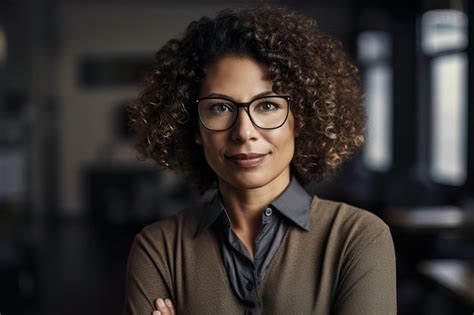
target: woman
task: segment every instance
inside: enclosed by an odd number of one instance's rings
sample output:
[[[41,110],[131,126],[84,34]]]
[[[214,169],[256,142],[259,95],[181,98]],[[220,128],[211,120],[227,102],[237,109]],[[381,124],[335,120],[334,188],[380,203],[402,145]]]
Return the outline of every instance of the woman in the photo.
[[[214,19],[204,17],[189,25],[182,39],[172,39],[157,52],[154,68],[141,95],[131,108],[133,126],[138,140],[137,147],[142,154],[179,173],[204,191],[216,183],[217,191],[209,201],[182,211],[177,215],[146,227],[137,235],[131,249],[128,266],[125,314],[330,314],[396,314],[395,260],[393,242],[387,225],[373,214],[346,204],[322,199],[308,194],[301,185],[311,180],[322,181],[363,144],[364,116],[358,84],[357,71],[342,51],[340,44],[319,31],[314,20],[284,9],[264,5],[235,12],[223,9]]]

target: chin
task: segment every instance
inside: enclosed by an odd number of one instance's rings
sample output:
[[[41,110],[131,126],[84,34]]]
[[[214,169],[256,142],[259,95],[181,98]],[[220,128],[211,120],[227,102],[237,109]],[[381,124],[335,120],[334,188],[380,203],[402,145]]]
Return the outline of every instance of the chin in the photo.
[[[267,182],[259,180],[245,180],[247,181],[240,180],[236,180],[231,182],[230,182],[232,186],[242,190],[246,190],[257,189],[266,185],[268,183]]]
[[[238,189],[246,190],[255,189],[265,186],[273,181],[278,175],[272,176],[274,177],[268,175],[268,172],[246,172],[248,173],[235,174],[235,176],[224,176],[220,178],[225,181],[232,186]]]

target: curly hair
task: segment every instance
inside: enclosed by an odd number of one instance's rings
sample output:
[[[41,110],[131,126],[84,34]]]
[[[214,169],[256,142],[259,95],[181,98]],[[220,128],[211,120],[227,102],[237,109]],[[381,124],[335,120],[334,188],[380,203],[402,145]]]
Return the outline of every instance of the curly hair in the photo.
[[[218,58],[226,55],[247,56],[266,66],[275,93],[289,91],[293,99],[292,109],[300,134],[295,140],[295,152],[291,165],[292,174],[304,183],[314,181],[318,182],[331,176],[339,165],[356,152],[364,143],[365,116],[359,84],[358,71],[343,51],[341,43],[320,31],[315,20],[296,13],[286,8],[259,5],[236,12],[229,9],[221,10],[215,18],[203,17],[189,24],[181,39],[171,39],[156,53],[154,63],[145,80],[145,86],[139,97],[130,106],[130,124],[136,140],[136,148],[144,159],[150,158],[181,175],[204,191],[215,181],[216,175],[206,162],[202,148],[194,142],[198,122],[195,103],[201,83],[205,75],[204,69]]]

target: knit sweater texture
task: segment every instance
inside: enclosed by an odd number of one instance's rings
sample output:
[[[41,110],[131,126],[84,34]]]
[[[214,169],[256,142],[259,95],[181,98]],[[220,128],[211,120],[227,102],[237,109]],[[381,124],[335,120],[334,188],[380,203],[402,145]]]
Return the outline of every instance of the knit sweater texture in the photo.
[[[327,200],[314,196],[311,205],[309,231],[293,225],[289,227],[258,288],[263,314],[349,314],[353,315],[386,314],[396,314],[396,275],[394,246],[389,228],[380,218],[365,210],[343,203]],[[153,314],[155,299],[168,298],[173,301],[178,314],[244,314],[245,309],[231,289],[220,254],[216,236],[210,228],[197,235],[198,224],[205,207],[185,209],[176,215],[145,227],[136,235],[130,251],[127,269],[124,315],[135,314]]]

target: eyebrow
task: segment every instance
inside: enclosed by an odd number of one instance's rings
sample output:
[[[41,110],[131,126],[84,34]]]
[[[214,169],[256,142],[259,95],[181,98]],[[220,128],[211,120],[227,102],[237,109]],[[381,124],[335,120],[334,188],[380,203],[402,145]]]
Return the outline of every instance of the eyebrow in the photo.
[[[224,94],[216,93],[211,93],[206,96],[202,98],[213,97],[220,97],[229,99],[235,101],[232,97]],[[253,99],[269,95],[274,94],[276,94],[272,91],[266,91],[264,92],[263,92],[253,96],[252,99]]]

